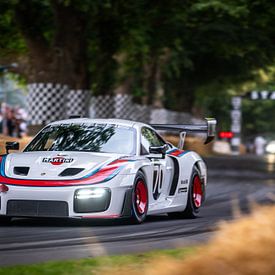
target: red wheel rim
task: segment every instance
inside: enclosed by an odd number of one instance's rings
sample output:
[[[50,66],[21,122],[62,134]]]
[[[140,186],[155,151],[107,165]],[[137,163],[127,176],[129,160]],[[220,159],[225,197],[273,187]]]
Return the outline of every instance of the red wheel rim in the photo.
[[[135,202],[137,211],[140,216],[146,212],[148,199],[147,193],[147,189],[145,184],[143,180],[139,180],[137,183],[135,191]]]
[[[196,207],[199,208],[201,205],[202,201],[202,197],[203,193],[202,186],[199,176],[196,175],[194,178],[193,187],[193,201]]]

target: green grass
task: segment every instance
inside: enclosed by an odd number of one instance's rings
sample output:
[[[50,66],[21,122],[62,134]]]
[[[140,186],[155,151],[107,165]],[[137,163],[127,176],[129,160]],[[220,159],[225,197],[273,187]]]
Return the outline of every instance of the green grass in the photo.
[[[165,256],[178,259],[182,259],[190,254],[193,254],[196,248],[194,247],[188,247],[184,248],[169,250],[158,250],[145,253],[137,254],[104,257],[90,258],[83,259],[77,260],[57,261],[28,265],[23,265],[3,267],[0,268],[0,274],[7,275],[31,275],[56,274],[75,274],[79,275],[83,274],[100,274],[100,268],[116,268],[128,266],[135,268],[145,264],[149,262],[154,258],[161,256]]]

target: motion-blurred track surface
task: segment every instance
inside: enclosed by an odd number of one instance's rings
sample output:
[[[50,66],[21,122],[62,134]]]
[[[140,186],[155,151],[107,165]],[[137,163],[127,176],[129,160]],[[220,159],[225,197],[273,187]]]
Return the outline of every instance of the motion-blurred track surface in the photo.
[[[202,243],[208,240],[216,229],[219,221],[232,219],[234,210],[239,207],[245,212],[249,211],[250,202],[256,202],[261,204],[274,203],[275,191],[275,157],[271,156],[259,158],[247,157],[222,157],[210,158],[206,160],[209,170],[209,182],[207,190],[207,201],[201,211],[199,218],[182,220],[170,219],[166,215],[149,217],[145,223],[140,225],[129,225],[123,222],[105,221],[54,220],[42,219],[15,219],[7,226],[0,226],[0,265],[10,265],[32,263],[63,259],[70,259],[115,254],[138,252],[156,249],[171,248]]]

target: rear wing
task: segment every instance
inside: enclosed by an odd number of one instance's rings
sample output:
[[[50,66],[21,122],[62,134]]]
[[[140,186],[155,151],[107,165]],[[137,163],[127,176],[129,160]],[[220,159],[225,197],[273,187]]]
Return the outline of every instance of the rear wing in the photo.
[[[198,133],[206,133],[207,135],[204,144],[206,144],[210,142],[215,138],[216,130],[216,126],[217,122],[216,119],[212,118],[205,118],[206,122],[205,124],[151,124],[151,128],[152,127],[157,130],[174,131],[181,133],[191,133],[189,132]]]

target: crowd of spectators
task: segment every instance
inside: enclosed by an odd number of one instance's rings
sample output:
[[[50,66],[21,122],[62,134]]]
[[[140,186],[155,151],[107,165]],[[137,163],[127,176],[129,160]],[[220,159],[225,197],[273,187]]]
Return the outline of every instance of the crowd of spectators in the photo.
[[[0,133],[8,136],[21,138],[22,137],[26,134],[27,122],[27,115],[26,111],[22,108],[17,106],[15,107],[10,106],[4,103],[2,103],[0,111]]]

